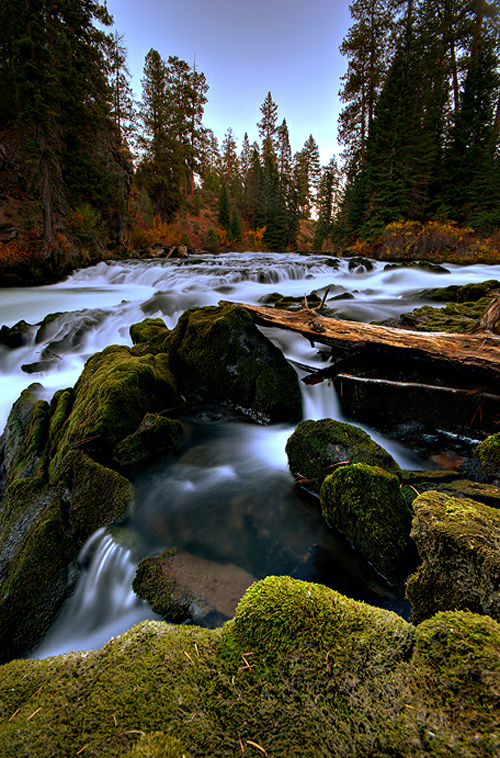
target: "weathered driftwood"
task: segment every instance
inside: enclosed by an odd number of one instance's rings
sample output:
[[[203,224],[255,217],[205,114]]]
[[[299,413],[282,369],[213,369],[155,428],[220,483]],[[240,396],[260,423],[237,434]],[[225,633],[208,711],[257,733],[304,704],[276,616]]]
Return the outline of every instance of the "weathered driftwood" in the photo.
[[[467,374],[480,384],[498,391],[500,387],[500,337],[488,331],[464,334],[453,334],[441,332],[419,332],[320,316],[306,307],[301,310],[293,312],[255,305],[239,304],[251,314],[257,324],[290,330],[301,334],[313,345],[317,343],[330,346],[344,356],[360,356],[372,360],[418,361],[432,370],[452,370],[460,374]],[[327,370],[330,378],[343,369],[339,360],[339,371],[332,367]]]
[[[500,319],[500,292],[495,291],[495,296],[490,305],[470,331],[470,333],[485,332],[491,332]]]

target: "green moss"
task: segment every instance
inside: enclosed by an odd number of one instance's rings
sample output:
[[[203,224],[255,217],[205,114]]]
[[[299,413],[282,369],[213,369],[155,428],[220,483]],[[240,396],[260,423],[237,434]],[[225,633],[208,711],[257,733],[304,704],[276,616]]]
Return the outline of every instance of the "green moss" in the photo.
[[[465,612],[438,613],[417,628],[411,670],[413,688],[428,713],[428,728],[435,736],[435,754],[445,754],[448,731],[456,735],[453,745],[453,755],[469,755],[492,756],[497,755],[500,746],[498,718],[500,667],[500,626],[487,617]],[[464,745],[466,733],[475,741],[475,747]],[[440,713],[441,719],[430,716],[433,710]],[[444,725],[448,727],[443,735],[442,730]]]
[[[330,419],[324,419],[317,421],[308,420],[301,422],[286,443],[286,451],[291,472],[309,479],[322,479],[333,471],[336,464],[347,462],[352,463],[365,463],[379,467],[398,475],[402,471],[390,454],[372,440],[366,432],[349,424]]]
[[[455,303],[449,303],[443,308],[435,308],[431,306],[424,306],[401,316],[400,320],[403,325],[408,326],[417,331],[434,332],[465,333],[470,329],[482,315],[491,303],[491,298],[485,297],[473,302]]]
[[[130,326],[129,331],[131,339],[134,345],[150,341],[159,335],[165,336],[169,331],[162,318],[147,318],[140,322]]]
[[[192,615],[191,604],[193,600],[193,595],[186,588],[180,587],[171,579],[165,577],[161,568],[161,563],[176,553],[175,549],[163,552],[158,558],[146,558],[139,563],[132,586],[135,593],[140,597],[148,602],[154,612],[162,616],[170,622],[179,623],[190,619]]]
[[[407,594],[412,606],[412,619],[418,624],[437,611],[452,610],[468,610],[489,615],[500,620],[500,511],[473,500],[454,497],[450,494],[430,491],[417,497],[413,505],[415,514],[411,533],[423,562],[407,583]]]
[[[52,458],[55,453],[60,440],[60,435],[64,424],[69,416],[73,406],[74,400],[74,390],[70,388],[64,390],[60,390],[55,393],[50,404],[50,420],[48,436],[48,447],[49,457]]]
[[[52,622],[66,592],[68,580],[68,564],[77,555],[77,545],[68,535],[60,519],[54,515],[41,519],[30,532],[9,568],[7,576],[0,587],[0,661],[2,662],[23,654],[37,644]],[[18,617],[22,612],[23,618]]]
[[[147,414],[137,431],[127,437],[116,446],[113,456],[118,463],[125,465],[148,461],[164,455],[176,447],[182,437],[183,427],[180,421],[167,418],[154,414]]]
[[[401,580],[408,572],[408,561],[410,557],[410,539],[411,517],[406,500],[400,489],[398,477],[382,469],[364,464],[353,464],[339,469],[333,474],[325,478],[320,491],[320,499],[322,512],[328,524],[344,533],[351,544],[363,554],[370,563],[383,575],[391,581]]]
[[[238,605],[235,618],[223,627],[223,653],[233,655],[235,649],[266,657],[266,661],[272,663],[289,655],[291,651],[299,649],[322,656],[329,652],[336,664],[340,666],[348,661],[350,670],[362,673],[363,666],[391,668],[398,659],[406,656],[412,644],[413,628],[396,614],[349,599],[326,587],[285,577],[269,577],[251,585]]]
[[[177,738],[159,731],[141,735],[136,745],[127,752],[124,758],[190,758],[190,754],[186,751],[181,742]]]
[[[119,441],[136,430],[145,414],[171,407],[179,403],[176,383],[168,367],[167,355],[146,355],[139,357],[133,356],[129,348],[121,346],[110,346],[101,353],[97,353],[86,362],[84,370],[75,387],[75,401],[70,415],[64,426],[56,455],[50,466],[51,481],[57,480],[64,458],[73,447],[84,447],[88,450],[109,456]]]
[[[123,518],[132,500],[132,485],[126,478],[114,471],[97,463],[86,454],[80,451],[76,451],[69,454],[66,459],[66,464],[71,470],[72,487],[69,504],[70,508],[69,513],[71,528],[77,540],[82,543],[97,529],[103,526],[108,526]]]
[[[1,482],[4,489],[12,479],[38,473],[40,458],[46,433],[47,404],[40,400],[40,394],[44,387],[38,383],[34,383],[24,390],[12,407],[3,433],[0,438]]]
[[[326,588],[286,578],[271,577],[252,586],[241,602],[235,619],[216,631],[148,621],[109,642],[100,650],[55,657],[40,661],[15,661],[2,667],[0,681],[0,740],[3,758],[102,754],[108,757],[172,754],[216,758],[244,754],[287,758],[294,755],[312,758],[380,758],[463,755],[472,758],[497,755],[500,742],[498,723],[498,624],[467,614],[443,614],[417,629],[394,614],[351,601]]]
[[[490,436],[479,445],[474,452],[474,456],[480,463],[482,468],[486,474],[497,477],[500,477],[500,433]]]
[[[181,317],[177,326],[161,344],[157,343],[153,349],[162,349],[169,353],[170,365],[184,393],[209,402],[228,404],[260,420],[269,421],[297,421],[301,415],[301,397],[296,372],[287,362],[279,349],[263,336],[255,326],[251,317],[244,309],[236,305],[226,305],[221,307],[192,308],[186,311]]]
[[[474,302],[488,296],[491,290],[497,288],[500,284],[497,280],[488,280],[481,283],[471,283],[464,285],[451,285],[447,287],[424,290],[419,293],[422,298],[447,302],[463,303],[468,302]]]

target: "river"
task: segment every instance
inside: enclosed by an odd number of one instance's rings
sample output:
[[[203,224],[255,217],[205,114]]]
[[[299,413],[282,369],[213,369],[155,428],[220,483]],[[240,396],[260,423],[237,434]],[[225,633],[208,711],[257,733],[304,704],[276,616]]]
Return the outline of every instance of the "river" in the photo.
[[[98,646],[142,619],[154,617],[148,606],[136,597],[130,587],[138,561],[175,545],[218,566],[236,566],[258,579],[271,574],[288,574],[297,578],[321,582],[350,596],[409,615],[402,588],[389,587],[364,560],[324,524],[317,504],[296,489],[289,473],[284,448],[293,428],[282,425],[264,427],[236,422],[218,408],[204,408],[182,419],[186,433],[178,455],[150,468],[135,479],[135,502],[123,524],[95,533],[82,550],[79,560],[82,571],[77,588],[37,651],[35,657]],[[147,317],[161,316],[171,329],[187,307],[217,304],[220,299],[256,304],[272,292],[296,296],[330,287],[329,299],[345,292],[354,295],[353,299],[328,301],[338,317],[370,322],[396,316],[426,303],[416,295],[424,289],[498,278],[498,267],[447,265],[448,273],[435,273],[413,268],[388,269],[378,261],[370,273],[361,266],[350,272],[347,260],[341,259],[337,270],[329,257],[296,254],[230,253],[216,256],[193,256],[186,260],[151,260],[107,262],[73,273],[68,279],[52,286],[4,289],[0,299],[0,324],[11,326],[23,319],[32,324],[27,345],[11,350],[0,346],[0,429],[5,423],[12,403],[32,381],[42,382],[48,399],[57,389],[74,385],[88,356],[110,344],[130,344],[129,326]],[[328,357],[327,348],[312,348],[302,337],[266,328],[265,332],[293,363],[323,368]],[[335,392],[327,383],[303,388],[304,418],[343,418]],[[413,451],[368,430],[405,468],[422,468],[428,464]],[[50,342],[53,365],[41,373],[27,375],[20,366],[38,361]],[[40,341],[35,341],[37,326],[46,315],[59,312]]]

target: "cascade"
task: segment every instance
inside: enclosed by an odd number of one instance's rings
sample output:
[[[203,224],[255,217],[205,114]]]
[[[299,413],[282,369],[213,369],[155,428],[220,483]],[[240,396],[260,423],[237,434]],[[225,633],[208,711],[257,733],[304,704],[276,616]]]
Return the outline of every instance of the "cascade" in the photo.
[[[126,524],[131,544],[140,544],[140,549],[125,548],[117,530],[99,530],[84,546],[78,560],[82,570],[76,589],[35,655],[41,657],[65,650],[95,647],[142,619],[156,617],[130,588],[139,558],[176,546],[219,563],[236,563],[257,578],[270,573],[282,573],[323,582],[349,595],[400,610],[401,602],[374,571],[324,525],[317,505],[301,498],[288,471],[284,446],[293,429],[284,425],[265,427],[196,418],[189,420],[190,442],[178,460],[152,468],[136,481],[137,503]],[[496,279],[496,270],[484,265],[461,267],[449,265],[449,273],[438,274],[415,268],[388,269],[378,261],[372,270],[349,271],[347,260],[339,260],[337,269],[328,257],[291,254],[229,253],[216,256],[202,255],[183,260],[110,261],[74,273],[62,283],[40,287],[4,289],[0,303],[0,324],[11,326],[22,319],[36,326],[50,313],[60,313],[37,338],[38,327],[30,328],[25,345],[13,350],[0,345],[0,428],[4,425],[13,402],[31,382],[40,382],[47,401],[57,389],[74,385],[88,357],[110,344],[130,344],[129,326],[147,317],[162,317],[171,329],[187,307],[217,304],[220,299],[257,304],[272,291],[295,297],[330,287],[330,298],[349,291],[353,298],[327,302],[337,316],[365,321],[394,317],[426,302],[416,296],[421,289]],[[328,356],[325,348],[311,346],[300,336],[274,329],[262,329],[295,365],[322,368]],[[303,387],[304,418],[318,419],[326,417],[343,419],[336,391],[326,382]],[[423,464],[416,454],[362,426],[406,468],[420,468]],[[26,374],[20,367],[40,360],[44,350],[52,350],[58,357],[43,373]],[[312,556],[307,563],[297,563],[297,554]]]

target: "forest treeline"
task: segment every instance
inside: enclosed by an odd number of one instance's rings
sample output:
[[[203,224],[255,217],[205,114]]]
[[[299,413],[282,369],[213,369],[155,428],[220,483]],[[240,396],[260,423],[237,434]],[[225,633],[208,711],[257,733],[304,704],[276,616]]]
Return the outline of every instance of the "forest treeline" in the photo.
[[[115,30],[105,6],[91,0],[2,0],[0,7],[0,182],[4,198],[13,192],[9,178],[13,175],[33,201],[23,220],[25,236],[55,249],[65,246],[68,232],[83,243],[123,245],[133,225],[169,224],[200,196],[218,198],[218,229],[209,230],[217,243],[238,244],[245,230],[252,230],[268,250],[295,249],[302,219],[316,218],[313,246],[317,250],[358,239],[372,240],[387,228],[407,229],[410,224],[457,223],[485,236],[500,229],[500,84],[498,6],[481,0],[356,0],[350,5],[352,24],[340,48],[348,63],[339,94],[343,105],[338,126],[338,139],[343,148],[339,167],[335,157],[322,167],[318,146],[312,134],[298,152],[291,151],[289,129],[269,91],[256,115],[259,139],[251,144],[246,133],[240,144],[229,126],[221,144],[202,120],[210,86],[203,73],[183,60],[151,49],[145,58],[140,99],[133,94],[124,41]],[[0,218],[0,232],[9,223]]]

